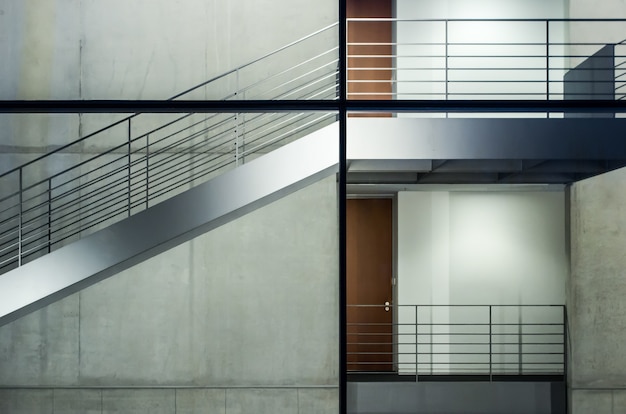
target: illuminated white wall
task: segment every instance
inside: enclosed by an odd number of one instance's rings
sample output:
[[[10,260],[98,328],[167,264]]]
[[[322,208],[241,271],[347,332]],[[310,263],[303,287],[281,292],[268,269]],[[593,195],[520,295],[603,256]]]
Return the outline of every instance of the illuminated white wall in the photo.
[[[397,289],[398,321],[401,329],[400,342],[415,343],[414,327],[402,323],[413,324],[416,318],[414,309],[404,305],[565,305],[565,285],[569,267],[566,247],[565,200],[563,191],[527,192],[424,192],[399,192],[398,197],[398,244]],[[437,309],[420,308],[419,323],[463,323],[481,318],[488,323],[488,309],[468,308],[449,309],[444,307]],[[518,320],[518,307],[494,310],[494,322]],[[524,314],[535,322],[544,317],[553,318],[552,310],[530,310]],[[401,371],[412,371],[414,355],[400,355]],[[399,345],[400,351],[411,351],[416,347]],[[438,346],[436,352],[448,352],[447,346]],[[439,362],[455,360],[447,357],[439,357]],[[437,368],[446,369],[445,365],[439,364]]]
[[[445,99],[447,92],[450,99],[512,99],[545,99],[546,89],[545,81],[546,77],[546,22],[448,22],[446,35],[446,23],[442,21],[434,22],[407,21],[411,19],[530,19],[565,18],[565,0],[443,0],[439,1],[423,0],[396,0],[396,17],[401,20],[396,23],[397,58],[396,89],[399,99]],[[549,36],[550,42],[562,42],[566,32],[562,24],[552,24]],[[550,89],[551,94],[561,93],[561,84],[553,83]],[[552,80],[562,78],[562,73],[553,70],[550,76]],[[562,55],[562,48],[552,47],[549,53]],[[552,59],[550,64],[554,67],[564,66],[556,59]],[[446,91],[446,64],[448,69],[448,87]],[[498,68],[501,70],[476,70],[481,68]],[[495,56],[492,58],[479,58],[475,56]],[[493,42],[507,45],[486,45]],[[430,70],[414,70],[414,68],[425,68]],[[511,82],[511,80],[523,80],[524,82]],[[445,47],[446,39],[450,46]],[[524,57],[506,57],[512,55]]]
[[[565,282],[568,269],[568,260],[565,243],[565,215],[564,193],[560,191],[532,192],[399,192],[398,197],[398,304],[565,304]]]

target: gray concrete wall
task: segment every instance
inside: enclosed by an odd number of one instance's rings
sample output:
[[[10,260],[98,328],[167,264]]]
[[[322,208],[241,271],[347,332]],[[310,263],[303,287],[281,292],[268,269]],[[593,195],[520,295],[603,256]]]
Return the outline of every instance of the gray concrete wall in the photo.
[[[312,2],[304,0],[290,1],[248,0],[237,1],[215,0],[138,0],[130,2],[123,0],[0,0],[0,92],[0,99],[165,99],[296,40],[337,21],[337,3],[331,0]],[[51,149],[97,130],[124,116],[102,114],[94,115],[0,114],[0,174]],[[336,29],[297,49],[284,52],[259,65],[241,71],[185,97],[189,99],[220,99],[230,94],[237,83],[252,82],[337,44]],[[68,149],[72,153],[97,152],[126,137],[123,128],[120,134],[105,135],[89,144]],[[151,120],[144,116],[144,122],[136,124],[135,131],[163,123],[163,116]],[[28,172],[27,176],[54,173],[54,167],[42,164]],[[253,90],[248,93],[253,95],[260,90]]]
[[[0,413],[66,413],[70,412],[181,413],[219,412],[228,413],[335,413],[338,408],[338,243],[336,182],[333,176],[145,262],[66,299],[0,328]]]
[[[626,411],[626,360],[624,349],[626,338],[626,307],[624,299],[626,292],[626,258],[624,251],[626,240],[626,211],[623,206],[626,201],[626,170],[622,169],[576,183],[571,188],[571,273],[568,285],[568,306],[571,348],[570,363],[570,378],[572,413],[621,413]]]

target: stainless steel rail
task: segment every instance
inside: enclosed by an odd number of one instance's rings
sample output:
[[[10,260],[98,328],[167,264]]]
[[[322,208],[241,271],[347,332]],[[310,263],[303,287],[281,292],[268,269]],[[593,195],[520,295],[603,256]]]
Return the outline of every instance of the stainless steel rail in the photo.
[[[387,86],[381,91],[360,90],[349,92],[349,99],[371,98],[377,95],[380,99],[459,100],[501,99],[512,100],[623,99],[623,74],[626,55],[622,40],[626,31],[625,19],[435,19],[348,19],[348,27],[359,33],[358,25],[370,25],[377,22],[392,23],[394,42],[378,43],[362,42],[357,39],[348,42],[348,57],[354,64],[348,70],[348,85],[379,83]],[[593,65],[578,67],[608,44],[615,55],[596,57]],[[578,76],[567,76],[576,69]]]
[[[0,272],[6,272],[177,194],[214,176],[268,152],[333,122],[336,116],[331,113],[308,112],[304,113],[247,113],[134,114],[31,161],[0,176]],[[338,48],[336,44],[336,23],[178,94],[170,99],[208,99],[337,100]],[[94,155],[89,155],[87,148],[93,148]]]
[[[397,305],[387,308],[383,305],[348,305],[348,367],[350,372],[395,372],[399,374],[424,375],[559,375],[565,375],[567,342],[565,306],[559,305]],[[389,322],[381,322],[381,313],[387,313]]]

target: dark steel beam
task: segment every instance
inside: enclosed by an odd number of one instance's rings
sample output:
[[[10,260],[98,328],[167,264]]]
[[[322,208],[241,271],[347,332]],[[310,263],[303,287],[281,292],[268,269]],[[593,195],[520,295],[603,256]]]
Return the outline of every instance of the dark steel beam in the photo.
[[[0,113],[135,113],[139,112],[156,113],[185,113],[189,112],[206,113],[221,112],[225,113],[246,112],[301,112],[319,111],[323,112],[338,111],[343,107],[349,112],[490,112],[498,113],[507,112],[537,112],[626,113],[626,100],[571,100],[555,101],[533,100],[346,100],[341,97],[337,100],[243,100],[223,101],[177,100],[173,101],[161,100],[0,100]]]
[[[347,0],[338,0],[338,33],[339,91],[338,100],[334,103],[339,111],[339,164],[338,179],[339,183],[338,200],[339,217],[338,221],[339,229],[339,279],[338,283],[339,305],[339,329],[339,405],[338,410],[340,414],[347,413],[347,275],[347,220],[346,216],[347,200],[347,71]]]

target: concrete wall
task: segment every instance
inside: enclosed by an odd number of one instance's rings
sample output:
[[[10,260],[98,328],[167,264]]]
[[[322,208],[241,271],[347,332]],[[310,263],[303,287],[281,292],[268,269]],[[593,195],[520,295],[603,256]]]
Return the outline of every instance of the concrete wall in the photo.
[[[165,99],[296,40],[337,21],[337,6],[335,1],[312,2],[302,0],[286,2],[250,0],[239,1],[201,0],[141,0],[130,2],[122,0],[0,0],[0,74],[0,99]],[[67,143],[120,119],[121,115],[5,115],[0,115],[0,173],[48,151],[53,146]],[[228,76],[208,87],[187,95],[186,99],[221,99],[232,93],[237,83],[251,82],[336,45],[337,34],[336,29],[298,49],[282,53],[264,63]],[[71,148],[66,152],[81,153],[111,147],[113,136],[107,135],[88,145]],[[44,174],[52,171],[49,166],[41,166]],[[145,125],[156,125],[163,121],[156,120]],[[248,96],[253,95],[259,90],[251,90]]]
[[[626,193],[626,170],[622,169],[576,183],[571,188],[571,234],[572,270],[568,286],[568,305],[571,347],[571,360],[570,382],[573,413],[620,413],[626,411],[626,361],[623,350],[626,333],[626,307],[623,302],[626,289],[624,245],[626,241],[626,213],[623,207]]]
[[[181,413],[219,412],[226,413],[317,413],[336,412],[338,408],[338,290],[337,189],[333,176],[145,262],[51,306],[0,328],[0,413],[70,412]]]

